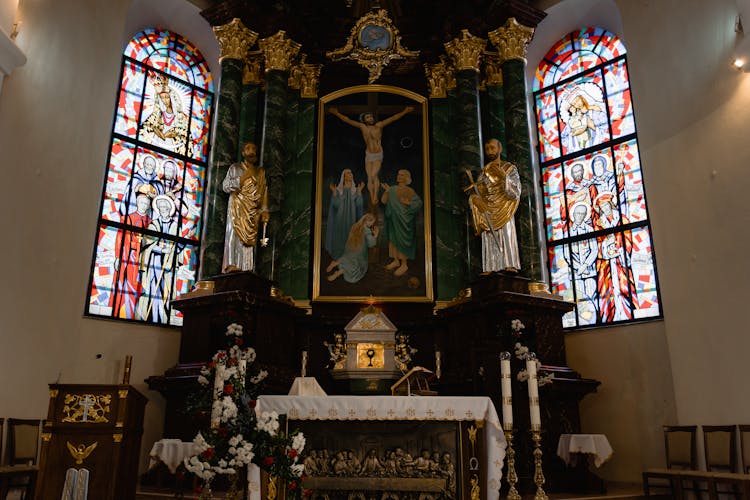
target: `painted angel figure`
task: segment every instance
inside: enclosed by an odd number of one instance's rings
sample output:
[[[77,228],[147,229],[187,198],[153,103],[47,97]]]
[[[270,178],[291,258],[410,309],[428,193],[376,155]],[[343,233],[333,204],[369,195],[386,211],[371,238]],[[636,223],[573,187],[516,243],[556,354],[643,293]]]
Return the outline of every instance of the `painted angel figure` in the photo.
[[[586,82],[567,89],[563,93],[560,100],[560,117],[564,124],[561,134],[561,139],[568,153],[581,150],[602,142],[608,137],[606,109],[601,88],[593,82]]]

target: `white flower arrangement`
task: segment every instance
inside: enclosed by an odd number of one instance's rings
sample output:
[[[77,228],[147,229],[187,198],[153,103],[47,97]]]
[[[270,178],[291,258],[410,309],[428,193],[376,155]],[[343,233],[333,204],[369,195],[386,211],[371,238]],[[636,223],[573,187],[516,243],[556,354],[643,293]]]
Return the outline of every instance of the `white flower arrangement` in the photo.
[[[548,374],[540,371],[542,364],[537,358],[536,362],[538,387],[552,383],[555,375],[551,373]],[[525,361],[530,352],[529,348],[520,342],[516,342],[514,346],[514,352],[515,356],[518,360]],[[513,319],[511,322],[511,329],[515,337],[519,337],[525,326],[519,319]],[[518,371],[516,379],[520,382],[525,382],[528,380],[529,376],[525,367]]]
[[[305,445],[305,437],[300,433],[279,432],[279,415],[275,412],[263,412],[259,417],[255,411],[255,398],[258,392],[257,386],[268,376],[267,372],[251,366],[256,358],[256,350],[244,346],[243,329],[241,325],[232,322],[226,329],[228,348],[218,351],[200,371],[197,380],[201,389],[202,403],[196,406],[198,413],[206,414],[206,404],[211,404],[211,428],[197,434],[194,440],[196,454],[184,460],[185,468],[209,485],[216,475],[236,475],[242,468],[253,462],[287,481],[287,499],[294,499],[301,491],[299,480],[305,467],[297,462]]]

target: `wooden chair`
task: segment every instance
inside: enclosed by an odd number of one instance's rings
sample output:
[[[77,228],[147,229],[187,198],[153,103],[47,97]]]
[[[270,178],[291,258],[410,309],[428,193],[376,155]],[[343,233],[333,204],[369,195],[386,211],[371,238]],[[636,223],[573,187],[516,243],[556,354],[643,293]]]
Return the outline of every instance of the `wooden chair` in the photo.
[[[736,446],[737,428],[733,425],[721,425],[719,426],[703,426],[704,448],[706,467],[706,471],[737,473],[739,470],[736,458]]]
[[[4,422],[5,418],[0,418],[0,466],[2,466],[4,462],[4,453],[5,451],[3,447],[3,438]]]
[[[697,467],[696,439],[697,425],[689,426],[664,426],[666,464],[668,469],[680,469],[695,470]]]
[[[739,425],[740,444],[742,460],[742,468],[741,472],[746,474],[750,474],[750,425]]]
[[[682,476],[669,472],[673,470],[695,470],[697,465],[696,439],[697,425],[690,426],[664,426],[665,454],[667,469],[650,469],[642,473],[644,493],[650,497],[651,488],[670,489],[673,494],[683,490]],[[695,490],[697,486],[694,482],[690,487]],[[651,481],[653,479],[660,480],[655,483]],[[666,478],[669,482],[660,482]]]
[[[10,465],[0,467],[0,499],[5,499],[9,489],[22,489],[22,499],[30,499],[34,497],[38,468],[37,463],[38,457],[41,420],[17,419],[9,418],[7,422],[8,430],[8,453]]]

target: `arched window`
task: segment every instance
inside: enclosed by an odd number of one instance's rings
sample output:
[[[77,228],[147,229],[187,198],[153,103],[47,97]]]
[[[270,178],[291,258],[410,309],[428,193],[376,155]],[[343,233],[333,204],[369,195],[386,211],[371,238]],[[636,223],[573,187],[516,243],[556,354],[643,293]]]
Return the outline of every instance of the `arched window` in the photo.
[[[181,315],[169,307],[169,300],[190,290],[197,270],[213,91],[212,78],[207,65],[197,48],[178,35],[167,30],[147,29],[131,39],[124,52],[111,144],[104,187],[86,313],[92,315],[162,324],[181,325]]]
[[[563,317],[564,327],[579,327],[627,322],[662,316],[652,241],[644,190],[629,81],[625,46],[614,34],[598,28],[587,28],[567,35],[551,48],[538,67],[534,84],[534,96],[538,135],[538,151],[543,183],[549,268],[553,292],[576,303],[576,309]]]

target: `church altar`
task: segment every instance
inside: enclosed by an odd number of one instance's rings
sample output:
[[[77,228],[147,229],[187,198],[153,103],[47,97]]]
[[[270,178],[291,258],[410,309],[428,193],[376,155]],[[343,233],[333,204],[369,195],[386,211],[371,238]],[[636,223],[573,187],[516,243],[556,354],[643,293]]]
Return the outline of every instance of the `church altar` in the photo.
[[[506,442],[498,415],[492,401],[486,397],[329,396],[324,397],[306,396],[284,396],[264,395],[259,398],[256,408],[257,413],[274,412],[286,416],[289,430],[299,427],[305,429],[304,424],[310,421],[325,421],[331,434],[341,432],[341,422],[366,422],[370,425],[386,421],[391,425],[396,422],[449,422],[458,423],[458,435],[454,436],[458,443],[455,470],[460,491],[465,492],[455,497],[468,498],[469,489],[479,494],[478,498],[493,500],[498,499],[506,447]],[[252,465],[249,475],[251,499],[261,500],[260,469]],[[321,443],[330,440],[325,437],[307,434],[306,456]],[[364,478],[362,473],[356,478],[360,488],[380,489],[376,478]],[[313,476],[303,485],[314,490],[314,484],[324,484],[321,479]],[[409,452],[419,453],[420,449],[408,450],[406,444],[413,436],[404,435],[400,444]],[[392,485],[386,489],[394,489],[395,478],[381,476],[380,481]],[[368,448],[376,449],[381,442],[372,439],[366,440]],[[346,478],[337,478],[333,481],[345,484]]]

